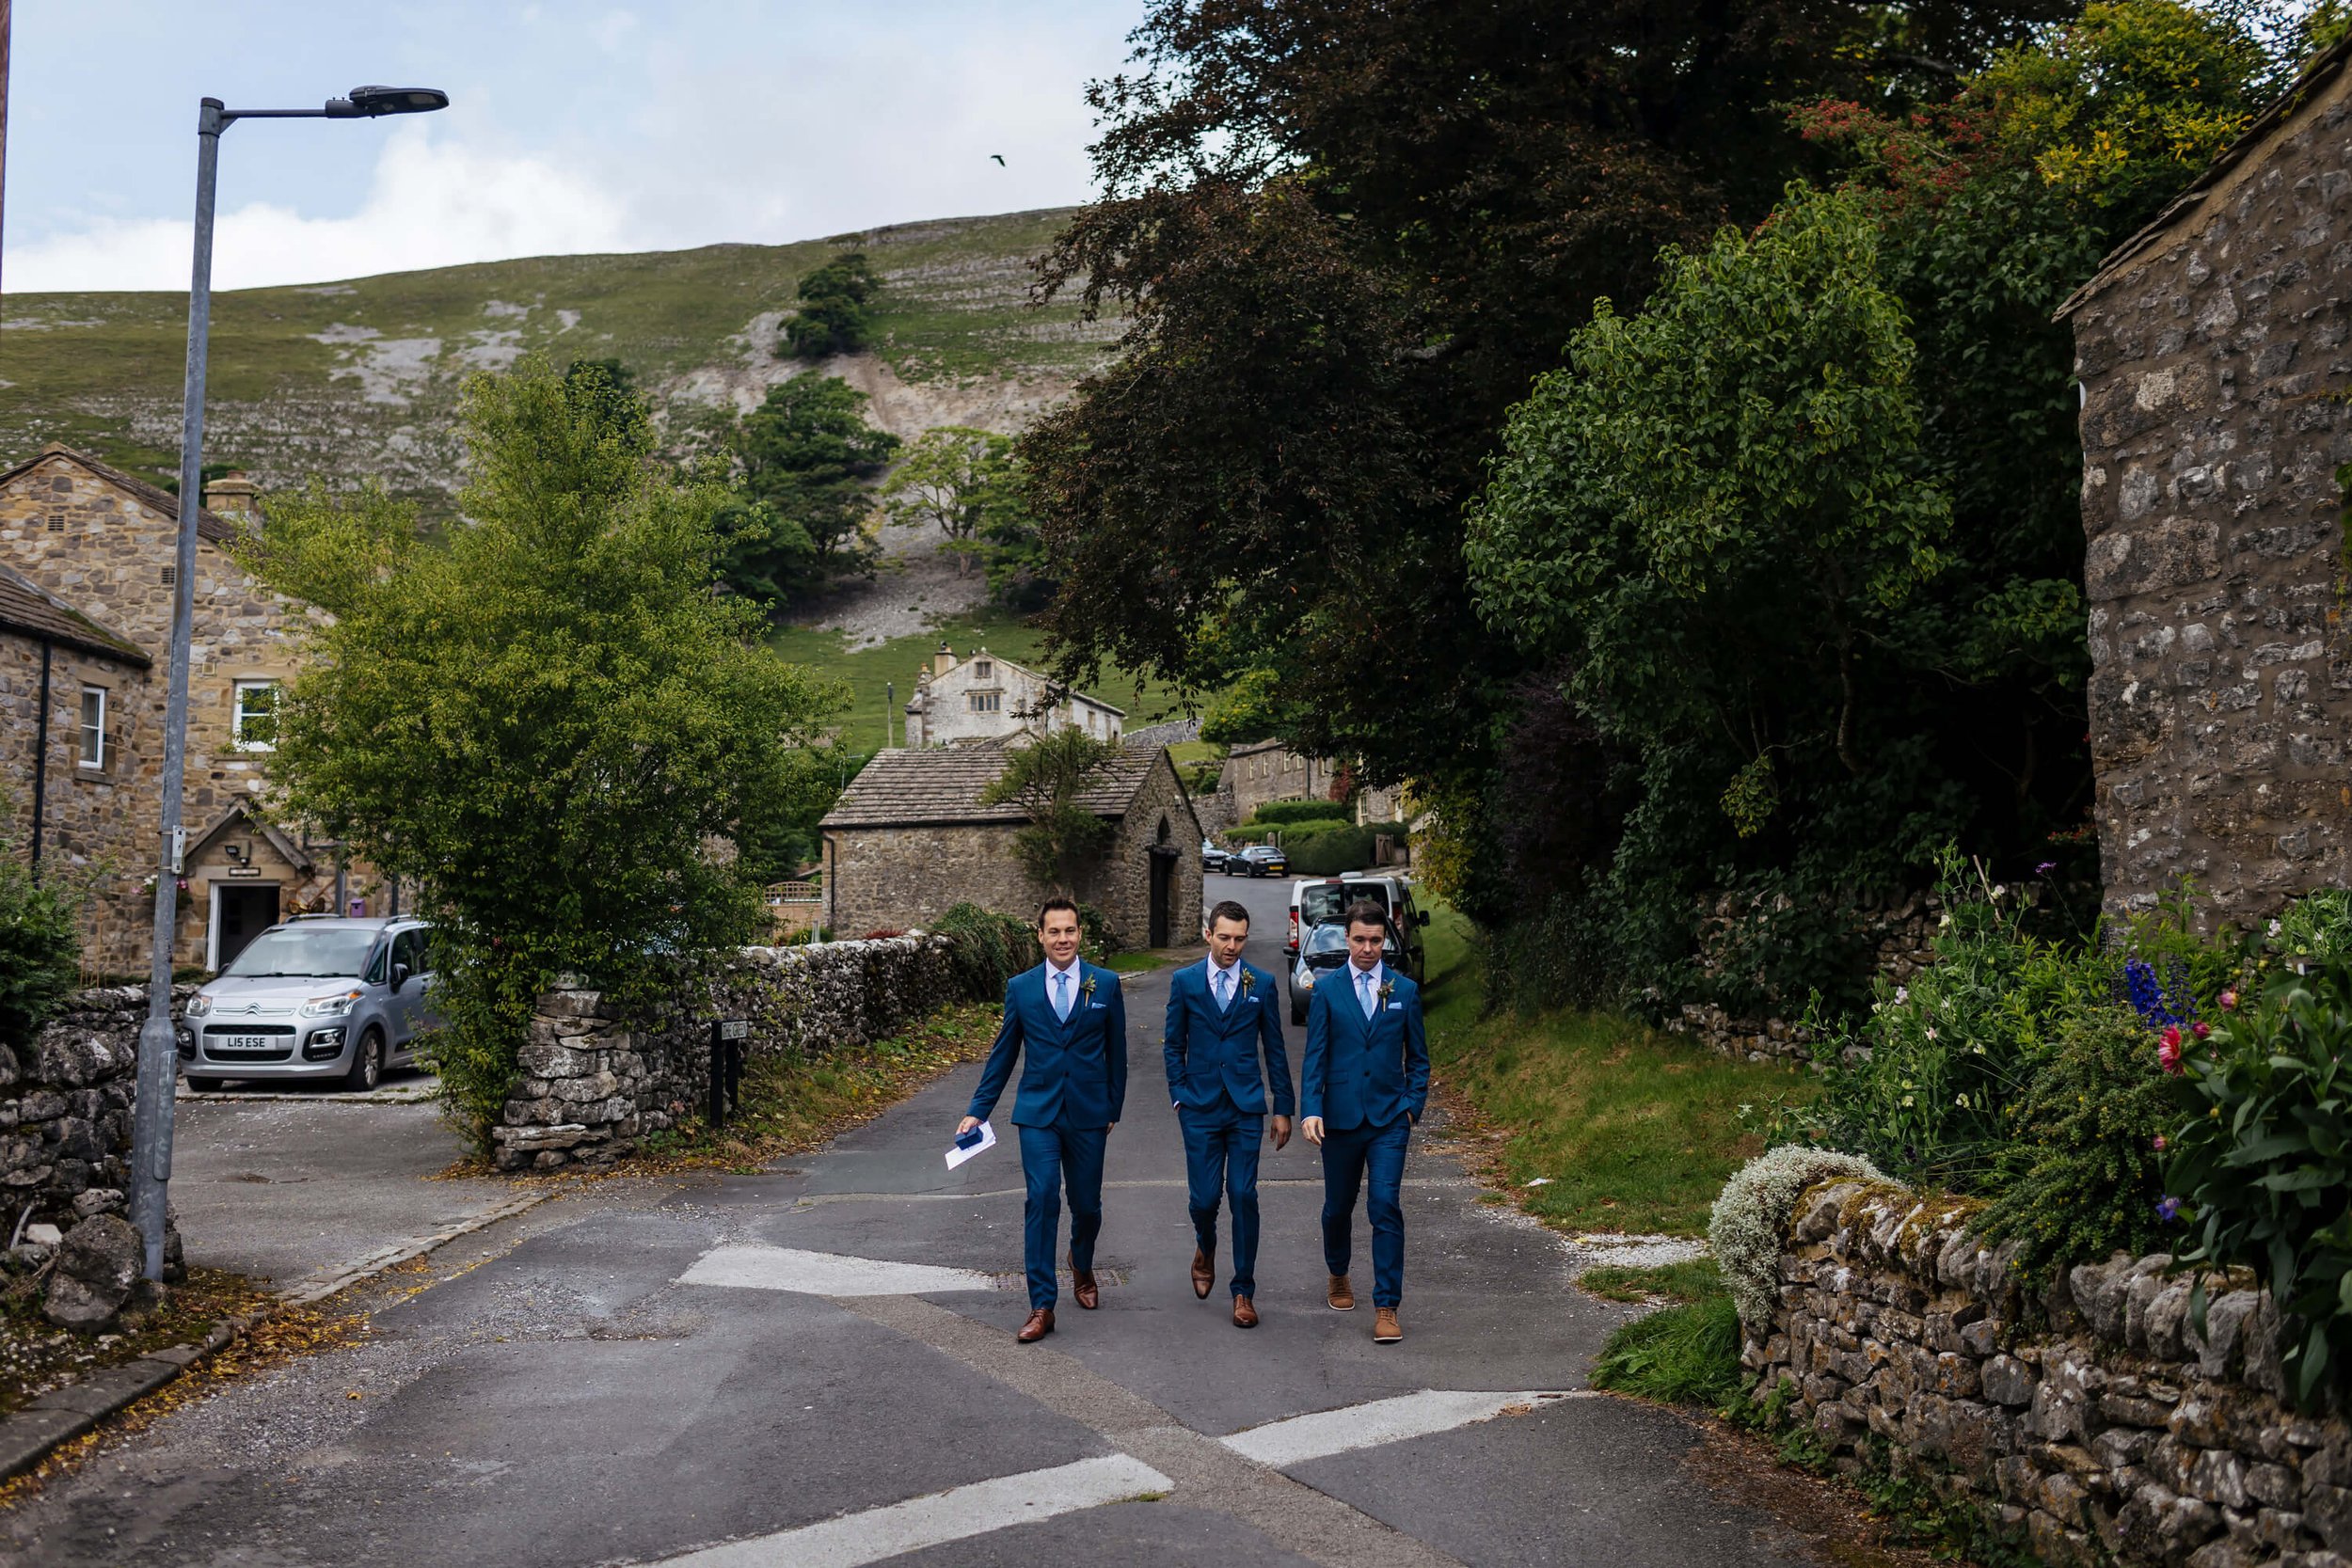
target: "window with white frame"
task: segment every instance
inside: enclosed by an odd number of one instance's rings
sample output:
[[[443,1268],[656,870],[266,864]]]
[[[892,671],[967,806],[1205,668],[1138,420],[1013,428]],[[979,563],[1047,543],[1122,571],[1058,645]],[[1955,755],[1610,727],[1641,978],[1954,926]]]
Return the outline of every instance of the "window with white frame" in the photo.
[[[232,742],[241,751],[262,752],[275,750],[277,710],[278,692],[278,683],[270,680],[240,680],[233,684]]]
[[[107,690],[103,687],[87,686],[82,688],[79,765],[86,769],[102,769],[105,767],[107,744],[105,724],[106,717]]]
[[[995,691],[967,693],[967,710],[975,713],[993,713],[1001,710],[1002,693]]]

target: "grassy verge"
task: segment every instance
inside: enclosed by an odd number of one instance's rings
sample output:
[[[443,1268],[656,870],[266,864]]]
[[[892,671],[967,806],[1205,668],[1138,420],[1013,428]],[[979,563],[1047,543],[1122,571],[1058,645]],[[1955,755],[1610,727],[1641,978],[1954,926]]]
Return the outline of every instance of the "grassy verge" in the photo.
[[[1104,960],[1104,967],[1123,974],[1153,972],[1164,967],[1172,961],[1171,956],[1164,950],[1142,950],[1116,954]]]
[[[1428,932],[1430,1046],[1437,1075],[1465,1102],[1472,1119],[1500,1135],[1486,1173],[1534,1216],[1562,1228],[1699,1236],[1723,1181],[1762,1146],[1741,1124],[1740,1107],[1806,1091],[1796,1069],[1728,1059],[1616,1014],[1567,1011],[1528,1016],[1506,1012],[1484,1017],[1469,923],[1446,910],[1435,919]]]
[[[945,1008],[891,1038],[810,1061],[781,1057],[759,1057],[747,1065],[739,1111],[715,1132],[698,1121],[647,1137],[638,1153],[619,1163],[615,1173],[637,1175],[693,1169],[753,1173],[779,1159],[813,1148],[887,1109],[913,1090],[957,1066],[985,1055],[1000,1018],[994,1004],[970,1002]]]

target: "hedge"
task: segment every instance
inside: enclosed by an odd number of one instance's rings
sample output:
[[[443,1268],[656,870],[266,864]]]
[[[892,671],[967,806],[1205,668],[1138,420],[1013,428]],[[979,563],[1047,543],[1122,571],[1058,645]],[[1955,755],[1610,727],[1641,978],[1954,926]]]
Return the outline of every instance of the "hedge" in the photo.
[[[1352,815],[1350,808],[1343,803],[1327,800],[1283,800],[1262,803],[1252,814],[1248,824],[1253,827],[1279,826],[1313,821],[1328,821],[1345,823]]]
[[[1401,824],[1340,825],[1321,832],[1294,831],[1285,834],[1284,847],[1292,874],[1301,876],[1327,876],[1363,869],[1373,864],[1377,837],[1387,834],[1399,844],[1406,842],[1406,831]]]

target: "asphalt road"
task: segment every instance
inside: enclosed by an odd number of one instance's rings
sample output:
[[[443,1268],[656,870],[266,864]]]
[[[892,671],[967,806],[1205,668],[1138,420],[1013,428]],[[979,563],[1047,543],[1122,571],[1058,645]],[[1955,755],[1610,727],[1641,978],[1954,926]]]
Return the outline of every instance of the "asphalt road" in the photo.
[[[1794,1534],[1711,1487],[1689,1463],[1699,1435],[1674,1415],[1586,1392],[1583,1370],[1619,1312],[1574,1292],[1559,1239],[1478,1200],[1428,1126],[1408,1168],[1405,1341],[1375,1348],[1369,1307],[1335,1314],[1323,1306],[1315,1153],[1300,1141],[1264,1162],[1259,1329],[1233,1329],[1222,1283],[1205,1303],[1192,1296],[1180,1142],[1157,1063],[1168,971],[1127,979],[1134,1065],[1127,1120],[1112,1137],[1098,1313],[1063,1302],[1059,1333],[1020,1348],[1021,1177],[1009,1144],[950,1173],[942,1156],[978,1069],[966,1067],[822,1152],[769,1174],[683,1182],[600,1183],[451,1245],[424,1290],[383,1295],[366,1344],[314,1356],[183,1409],[0,1519],[0,1548],[43,1567],[415,1562],[528,1568],[675,1561],[709,1568],[866,1563],[1446,1564],[1756,1565],[1813,1560]],[[1251,957],[1272,968],[1286,883],[1214,879],[1211,896],[1235,893],[1261,913]],[[1369,1294],[1368,1242],[1359,1218],[1358,1291]]]

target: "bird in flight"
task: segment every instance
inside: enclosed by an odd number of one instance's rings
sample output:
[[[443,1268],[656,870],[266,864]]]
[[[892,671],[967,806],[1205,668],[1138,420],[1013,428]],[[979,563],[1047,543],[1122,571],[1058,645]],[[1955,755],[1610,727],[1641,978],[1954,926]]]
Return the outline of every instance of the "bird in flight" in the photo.
[[[990,156],[1001,166],[1005,166],[1005,158],[1000,154],[991,154]]]

